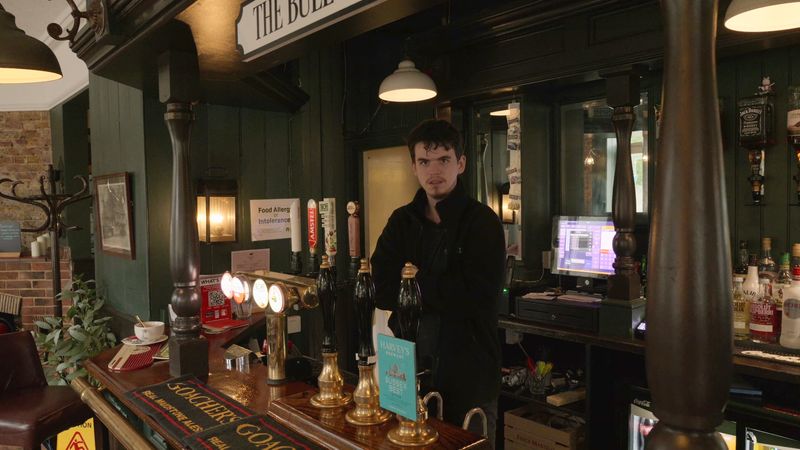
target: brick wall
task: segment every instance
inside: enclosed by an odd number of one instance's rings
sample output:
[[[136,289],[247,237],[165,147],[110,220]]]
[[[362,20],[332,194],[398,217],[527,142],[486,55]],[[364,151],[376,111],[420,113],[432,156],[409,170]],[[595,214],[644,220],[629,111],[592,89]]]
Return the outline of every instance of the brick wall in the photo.
[[[11,259],[0,259],[0,292],[22,296],[22,324],[24,328],[30,330],[34,329],[33,322],[43,316],[53,316],[55,308],[52,287],[52,266],[51,261],[41,257],[37,258],[24,257]],[[72,273],[68,252],[64,251],[62,255],[60,265],[62,289],[69,287]],[[66,300],[62,305],[64,316],[72,303]]]
[[[16,189],[19,195],[39,195],[39,177],[46,174],[48,164],[52,163],[50,116],[48,111],[26,111],[24,112],[0,112],[0,179],[7,178],[24,182]],[[31,258],[28,246],[31,241],[44,232],[36,233],[28,233],[22,232],[23,258],[0,259],[0,292],[22,296],[22,323],[24,328],[33,330],[33,321],[43,316],[52,316],[54,312],[54,301],[52,289],[52,268],[51,261],[41,258]],[[0,198],[0,219],[19,221],[21,228],[33,228],[41,225],[45,217],[43,212],[36,207]],[[69,249],[62,249],[60,265],[62,289],[69,286],[72,274]],[[65,315],[70,305],[66,301],[62,307]],[[8,183],[2,190],[8,193]]]
[[[52,162],[50,119],[48,111],[25,111],[23,112],[0,112],[0,179],[5,178],[22,181],[16,192],[21,195],[34,195],[39,193],[39,177],[46,174],[48,164]],[[0,198],[0,219],[19,221],[22,228],[37,227],[42,224],[45,217],[43,212],[36,207]],[[22,233],[23,246],[27,246],[39,233]],[[3,192],[7,192],[7,185]]]

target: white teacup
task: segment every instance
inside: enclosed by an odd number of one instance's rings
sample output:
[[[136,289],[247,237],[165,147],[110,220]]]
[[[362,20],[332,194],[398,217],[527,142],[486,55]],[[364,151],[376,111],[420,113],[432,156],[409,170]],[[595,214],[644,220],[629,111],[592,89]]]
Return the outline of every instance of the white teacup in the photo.
[[[136,337],[143,342],[148,342],[160,338],[164,332],[164,322],[158,321],[143,321],[144,327],[138,322],[134,324],[134,329]]]

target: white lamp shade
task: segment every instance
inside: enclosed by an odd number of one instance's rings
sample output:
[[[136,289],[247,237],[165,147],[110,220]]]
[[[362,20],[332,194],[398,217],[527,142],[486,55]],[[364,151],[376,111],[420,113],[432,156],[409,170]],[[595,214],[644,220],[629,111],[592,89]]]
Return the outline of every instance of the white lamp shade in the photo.
[[[794,0],[733,0],[726,12],[724,23],[725,27],[734,31],[751,32],[764,32],[785,30],[800,27],[800,1]]]
[[[436,96],[437,92],[435,84],[431,78],[417,69],[412,61],[408,59],[404,59],[398,64],[398,68],[391,74],[384,79],[379,88],[379,98],[385,101],[392,102],[413,102],[427,100]]]

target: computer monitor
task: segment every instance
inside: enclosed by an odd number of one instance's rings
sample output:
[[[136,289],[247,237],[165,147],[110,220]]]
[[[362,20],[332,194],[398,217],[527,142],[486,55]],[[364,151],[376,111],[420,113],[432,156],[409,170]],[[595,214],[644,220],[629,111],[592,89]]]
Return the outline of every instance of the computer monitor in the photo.
[[[615,255],[612,246],[615,230],[612,218],[605,216],[555,216],[553,220],[552,273],[587,278],[606,278],[615,272],[613,266]]]

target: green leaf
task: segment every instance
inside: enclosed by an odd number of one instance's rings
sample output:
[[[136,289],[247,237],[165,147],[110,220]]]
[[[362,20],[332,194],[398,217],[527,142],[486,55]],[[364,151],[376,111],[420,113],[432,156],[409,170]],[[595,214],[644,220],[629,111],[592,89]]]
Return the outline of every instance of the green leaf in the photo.
[[[52,334],[54,335],[53,340],[54,344],[57,345],[60,337],[61,335],[62,329],[58,329]]]
[[[69,333],[72,337],[81,342],[85,342],[87,340],[87,336],[80,328],[80,326],[74,326],[69,329]]]
[[[52,328],[51,327],[47,322],[41,321],[35,321],[34,324],[39,328],[43,330],[49,330]]]

